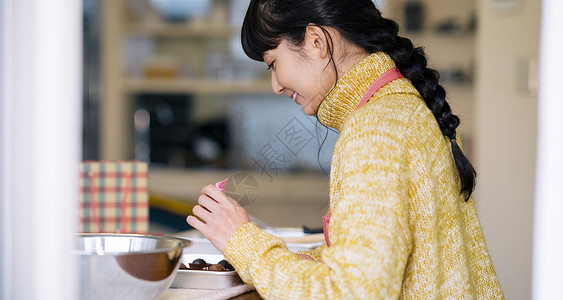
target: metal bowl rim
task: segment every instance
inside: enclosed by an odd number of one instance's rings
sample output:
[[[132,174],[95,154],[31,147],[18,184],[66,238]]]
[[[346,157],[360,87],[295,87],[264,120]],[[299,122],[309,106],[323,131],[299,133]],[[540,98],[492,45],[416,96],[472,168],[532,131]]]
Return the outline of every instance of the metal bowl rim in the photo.
[[[182,269],[178,269],[178,274],[196,274],[214,276],[232,276],[238,273],[236,272],[238,271],[218,271],[202,270]]]
[[[79,233],[75,235],[80,238],[85,237],[119,237],[142,238],[151,238],[161,240],[166,240],[177,241],[179,244],[179,248],[183,249],[192,245],[193,245],[193,241],[184,238],[161,234],[153,234],[131,233]],[[82,255],[124,255],[145,254],[152,253],[167,252],[177,248],[178,247],[164,247],[158,249],[138,251],[139,252],[103,252],[99,253],[82,250],[72,250],[73,254]]]

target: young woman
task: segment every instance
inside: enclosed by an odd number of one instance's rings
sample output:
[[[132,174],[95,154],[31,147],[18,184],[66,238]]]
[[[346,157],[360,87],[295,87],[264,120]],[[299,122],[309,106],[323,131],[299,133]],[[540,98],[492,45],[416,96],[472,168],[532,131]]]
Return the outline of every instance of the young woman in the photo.
[[[308,253],[293,254],[286,249],[282,240],[266,233],[250,222],[245,210],[213,185],[204,187],[188,223],[203,233],[237,269],[243,280],[254,287],[265,299],[330,299],[337,298],[360,299],[502,299],[503,295],[487,250],[471,195],[475,184],[475,172],[461,150],[456,131],[460,121],[451,111],[435,70],[429,69],[422,48],[415,48],[407,38],[398,37],[398,24],[383,17],[370,0],[251,0],[242,29],[243,48],[250,58],[265,62],[270,70],[273,90],[279,94],[285,93],[304,109],[305,113],[317,116],[320,122],[339,131],[331,166],[330,191],[330,213],[324,217],[326,244]]]

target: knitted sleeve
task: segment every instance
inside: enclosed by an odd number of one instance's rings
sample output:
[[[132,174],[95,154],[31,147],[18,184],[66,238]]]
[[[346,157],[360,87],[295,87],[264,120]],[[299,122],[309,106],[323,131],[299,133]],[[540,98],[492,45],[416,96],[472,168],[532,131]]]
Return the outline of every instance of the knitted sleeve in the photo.
[[[307,255],[313,259],[315,261],[317,261],[321,259],[321,255],[322,251],[326,248],[326,243],[310,251],[298,251],[297,254],[303,254]]]
[[[408,232],[408,176],[404,141],[408,122],[383,109],[378,116],[370,115],[369,111],[353,116],[349,126],[341,133],[334,152],[339,181],[334,188],[339,198],[331,213],[330,234],[331,246],[323,249],[320,261],[301,260],[286,249],[282,240],[264,232],[251,222],[238,228],[230,239],[224,252],[225,257],[236,267],[242,279],[247,283],[254,286],[264,299],[396,299],[400,295],[402,279],[411,248],[411,237]],[[369,122],[362,118],[370,118]]]

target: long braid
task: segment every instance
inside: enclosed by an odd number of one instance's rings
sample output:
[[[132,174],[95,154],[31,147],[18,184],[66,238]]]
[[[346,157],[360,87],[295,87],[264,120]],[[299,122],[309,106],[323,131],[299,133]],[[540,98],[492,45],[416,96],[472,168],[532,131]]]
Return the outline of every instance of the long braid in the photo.
[[[397,35],[398,27],[394,21],[382,18],[383,22],[387,23],[387,27],[393,36],[391,39],[387,39],[390,43],[379,44],[380,47],[383,46],[380,50],[387,53],[395,62],[401,73],[408,78],[421,95],[435,117],[443,134],[451,143],[453,155],[461,183],[461,191],[467,201],[474,190],[476,173],[471,164],[465,156],[459,146],[456,140],[456,130],[460,123],[460,119],[452,113],[451,108],[446,99],[446,94],[445,90],[439,83],[439,76],[438,72],[427,67],[427,60],[423,48],[413,46],[412,42],[408,39]]]

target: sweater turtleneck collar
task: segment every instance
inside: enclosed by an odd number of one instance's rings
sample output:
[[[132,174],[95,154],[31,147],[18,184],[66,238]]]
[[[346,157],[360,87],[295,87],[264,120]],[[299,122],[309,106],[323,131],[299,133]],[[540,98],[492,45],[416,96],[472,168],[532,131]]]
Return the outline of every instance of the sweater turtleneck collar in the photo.
[[[339,80],[320,105],[317,115],[320,122],[326,126],[333,128],[340,131],[342,126],[357,108],[360,101],[364,94],[372,83],[382,74],[395,67],[394,61],[386,54],[382,52],[372,54],[361,60],[350,68]],[[380,96],[392,93],[413,93],[418,94],[412,85],[403,83],[408,79],[402,78],[385,86],[378,91],[374,96]]]

